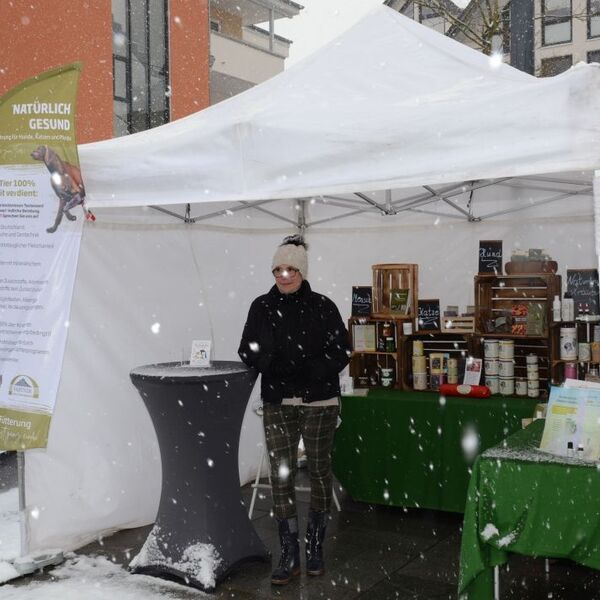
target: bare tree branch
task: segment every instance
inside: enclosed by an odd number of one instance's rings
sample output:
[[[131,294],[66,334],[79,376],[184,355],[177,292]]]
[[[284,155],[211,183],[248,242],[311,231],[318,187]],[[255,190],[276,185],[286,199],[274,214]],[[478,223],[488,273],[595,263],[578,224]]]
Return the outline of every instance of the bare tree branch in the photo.
[[[447,4],[440,0],[413,0],[409,5],[432,10],[478,49],[487,54],[491,53],[492,47],[492,38],[496,35],[504,36],[508,34],[502,16],[503,11],[511,1],[504,2],[501,9],[499,0],[472,0],[467,9],[462,11],[459,15],[454,14]],[[572,12],[570,17],[575,20],[583,21],[595,16],[600,18],[600,14],[585,10],[578,12]],[[533,18],[544,21],[548,16],[541,15]]]

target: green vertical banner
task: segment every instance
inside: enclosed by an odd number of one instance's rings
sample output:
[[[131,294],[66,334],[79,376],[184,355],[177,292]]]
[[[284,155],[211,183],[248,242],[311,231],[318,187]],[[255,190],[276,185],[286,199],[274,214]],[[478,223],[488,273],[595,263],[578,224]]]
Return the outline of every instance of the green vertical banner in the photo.
[[[68,329],[70,308],[83,225],[87,212],[84,206],[85,192],[79,169],[75,131],[76,100],[80,66],[76,63],[48,71],[24,82],[0,98],[0,450],[17,450],[45,447],[59,384]]]

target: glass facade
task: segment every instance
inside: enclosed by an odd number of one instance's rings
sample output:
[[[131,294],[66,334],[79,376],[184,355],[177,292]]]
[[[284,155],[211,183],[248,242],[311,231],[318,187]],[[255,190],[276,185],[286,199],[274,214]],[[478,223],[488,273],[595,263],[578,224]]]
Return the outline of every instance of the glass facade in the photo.
[[[541,60],[541,64],[540,77],[548,77],[557,75],[569,69],[572,65],[572,55],[566,55],[568,56],[554,57]]]
[[[591,51],[587,53],[587,62],[590,63],[600,63],[600,50],[594,50],[596,51]]]
[[[542,45],[546,46],[551,45],[570,42],[572,41],[572,11],[571,0],[542,0]]]
[[[600,0],[587,0],[588,30],[588,38],[600,37]]]
[[[168,51],[167,0],[112,0],[113,37],[114,111],[113,133],[116,137],[145,130],[169,122]]]

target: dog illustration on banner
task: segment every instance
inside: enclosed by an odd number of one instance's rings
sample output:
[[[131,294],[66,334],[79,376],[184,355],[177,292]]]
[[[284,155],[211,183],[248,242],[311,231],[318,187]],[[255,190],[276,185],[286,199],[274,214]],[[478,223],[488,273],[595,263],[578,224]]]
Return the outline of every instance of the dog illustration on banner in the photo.
[[[61,159],[57,152],[48,146],[41,145],[32,152],[31,156],[34,160],[43,161],[50,173],[52,187],[59,200],[59,204],[54,224],[45,230],[49,233],[54,233],[63,219],[63,214],[71,221],[75,220],[76,216],[71,214],[69,210],[81,204],[86,219],[94,221],[96,217],[85,206],[85,189],[79,168]]]

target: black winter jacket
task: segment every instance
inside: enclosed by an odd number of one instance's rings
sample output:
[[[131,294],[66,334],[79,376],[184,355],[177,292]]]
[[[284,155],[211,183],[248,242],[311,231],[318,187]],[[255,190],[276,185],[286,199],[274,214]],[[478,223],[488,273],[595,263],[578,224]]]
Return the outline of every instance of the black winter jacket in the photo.
[[[278,404],[286,397],[301,397],[305,403],[332,398],[340,394],[338,373],[348,364],[350,351],[347,332],[336,305],[328,298],[312,291],[308,282],[304,279],[298,292],[290,294],[281,294],[275,284],[267,294],[255,299],[251,305],[238,352],[245,365],[256,368],[262,374],[261,393],[264,402]]]

